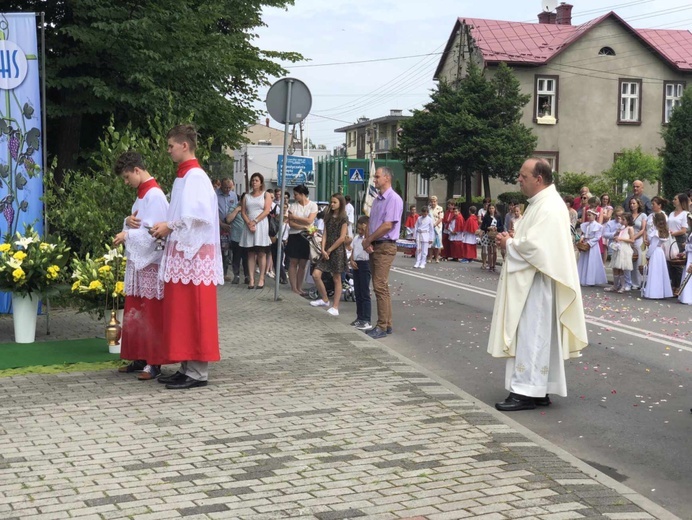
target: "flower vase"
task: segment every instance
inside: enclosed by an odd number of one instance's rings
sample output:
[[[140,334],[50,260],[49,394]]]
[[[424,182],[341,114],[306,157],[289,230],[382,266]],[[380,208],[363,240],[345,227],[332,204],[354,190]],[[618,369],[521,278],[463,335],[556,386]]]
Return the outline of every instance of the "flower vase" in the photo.
[[[16,293],[12,293],[12,299],[13,319],[15,343],[35,343],[35,337],[37,320],[38,306],[40,300],[40,296],[35,294],[24,295]]]

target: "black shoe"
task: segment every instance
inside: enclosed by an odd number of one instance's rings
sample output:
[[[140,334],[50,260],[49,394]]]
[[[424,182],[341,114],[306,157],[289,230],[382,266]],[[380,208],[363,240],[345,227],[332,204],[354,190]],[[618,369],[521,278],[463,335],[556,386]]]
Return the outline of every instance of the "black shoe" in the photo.
[[[165,384],[182,381],[186,378],[186,375],[178,371],[177,370],[174,374],[166,376],[161,376],[157,379],[159,383]]]
[[[233,281],[232,279],[231,284],[239,284],[240,279],[239,276],[234,276]]]
[[[250,282],[249,276],[248,278],[247,275],[244,279],[244,284],[248,285]]]
[[[118,370],[119,373],[124,373],[141,372],[147,365],[146,360],[136,360],[131,362],[127,365],[119,367]]]
[[[391,327],[387,327],[386,332],[387,335],[391,335],[393,332],[393,328]]]
[[[286,285],[287,283],[288,285],[288,279],[283,277],[281,278],[280,279],[280,284]]]
[[[500,411],[515,411],[535,409],[536,405],[533,398],[510,392],[509,396],[503,402],[495,404],[496,409]]]
[[[533,398],[534,404],[537,406],[549,406],[551,403],[551,401],[548,394],[547,393],[545,397],[543,397]]]
[[[188,376],[185,377],[185,378],[179,381],[171,382],[165,385],[167,389],[187,389],[197,387],[202,387],[207,385],[207,381],[203,381],[194,379]]]

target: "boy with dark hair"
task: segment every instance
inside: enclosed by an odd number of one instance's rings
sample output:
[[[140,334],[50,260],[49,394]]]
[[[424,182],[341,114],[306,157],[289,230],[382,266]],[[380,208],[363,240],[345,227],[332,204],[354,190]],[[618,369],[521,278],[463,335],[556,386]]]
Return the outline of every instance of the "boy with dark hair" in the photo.
[[[363,331],[367,331],[372,328],[371,321],[371,306],[370,287],[371,275],[369,259],[369,255],[363,248],[362,242],[366,235],[368,229],[369,217],[365,216],[360,216],[357,222],[357,230],[352,242],[352,252],[350,260],[350,264],[353,274],[357,313],[356,320],[350,324]]]
[[[116,235],[113,241],[114,245],[124,244],[127,258],[125,277],[125,299],[122,334],[121,359],[133,360],[126,366],[120,367],[118,372],[127,373],[143,370],[137,379],[144,380],[155,379],[160,373],[160,365],[167,363],[167,359],[157,347],[163,328],[163,284],[159,278],[159,269],[162,253],[158,248],[156,240],[149,233],[146,228],[165,218],[168,208],[168,202],[163,192],[155,180],[146,169],[142,156],[138,153],[130,151],[121,155],[116,162],[114,169],[117,175],[123,178],[125,184],[137,190],[137,198],[132,207],[131,215],[125,219],[122,231]]]
[[[171,362],[182,362],[179,370],[171,376],[159,378],[159,382],[165,383],[167,389],[186,389],[208,385],[208,362],[220,360],[216,287],[223,284],[223,272],[217,209],[217,198],[208,176],[195,157],[197,138],[193,125],[178,125],[167,133],[169,155],[178,166],[171,194],[171,203],[165,220],[152,227],[151,232],[157,238],[167,238],[160,273],[165,288],[164,313],[165,318],[162,339],[163,349]]]

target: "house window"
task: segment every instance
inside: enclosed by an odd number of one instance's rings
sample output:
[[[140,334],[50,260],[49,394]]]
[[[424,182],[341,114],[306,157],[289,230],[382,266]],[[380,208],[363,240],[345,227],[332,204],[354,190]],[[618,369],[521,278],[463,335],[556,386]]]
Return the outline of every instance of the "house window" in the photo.
[[[558,86],[559,76],[537,76],[535,78],[535,90],[534,97],[535,101],[534,120],[535,122],[538,118],[551,117],[557,120],[558,112]]]
[[[619,112],[618,123],[631,124],[641,124],[641,98],[642,80],[619,79]]]
[[[543,159],[548,162],[550,166],[552,171],[554,172],[558,171],[559,165],[559,152],[555,151],[535,151],[533,155],[535,157]]]
[[[601,56],[615,56],[616,54],[614,50],[610,47],[605,46],[607,47],[603,47],[600,49],[598,54]]]
[[[420,175],[417,175],[417,184],[416,193],[417,197],[428,197],[429,191],[429,185],[430,181]]]
[[[685,82],[678,82],[666,81],[664,84],[664,98],[663,119],[663,123],[665,124],[669,123],[671,114],[676,107],[680,105],[683,92],[685,88]]]

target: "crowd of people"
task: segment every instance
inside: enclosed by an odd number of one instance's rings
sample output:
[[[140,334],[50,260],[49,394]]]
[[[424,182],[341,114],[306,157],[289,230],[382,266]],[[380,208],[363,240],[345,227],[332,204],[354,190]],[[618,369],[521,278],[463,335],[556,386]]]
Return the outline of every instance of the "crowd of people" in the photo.
[[[582,188],[579,199],[566,198],[565,203],[569,208],[572,228],[578,253],[578,270],[581,286],[604,286],[608,284],[605,269],[607,264],[613,271],[613,286],[606,287],[606,291],[622,293],[639,289],[643,298],[658,299],[677,297],[681,303],[692,304],[692,285],[687,283],[692,272],[692,216],[689,210],[689,193],[679,193],[672,199],[673,210],[667,216],[664,210],[669,202],[658,195],[650,199],[643,194],[643,182],[635,181],[632,194],[627,197],[621,207],[613,207],[607,194],[593,196],[586,187]]]

